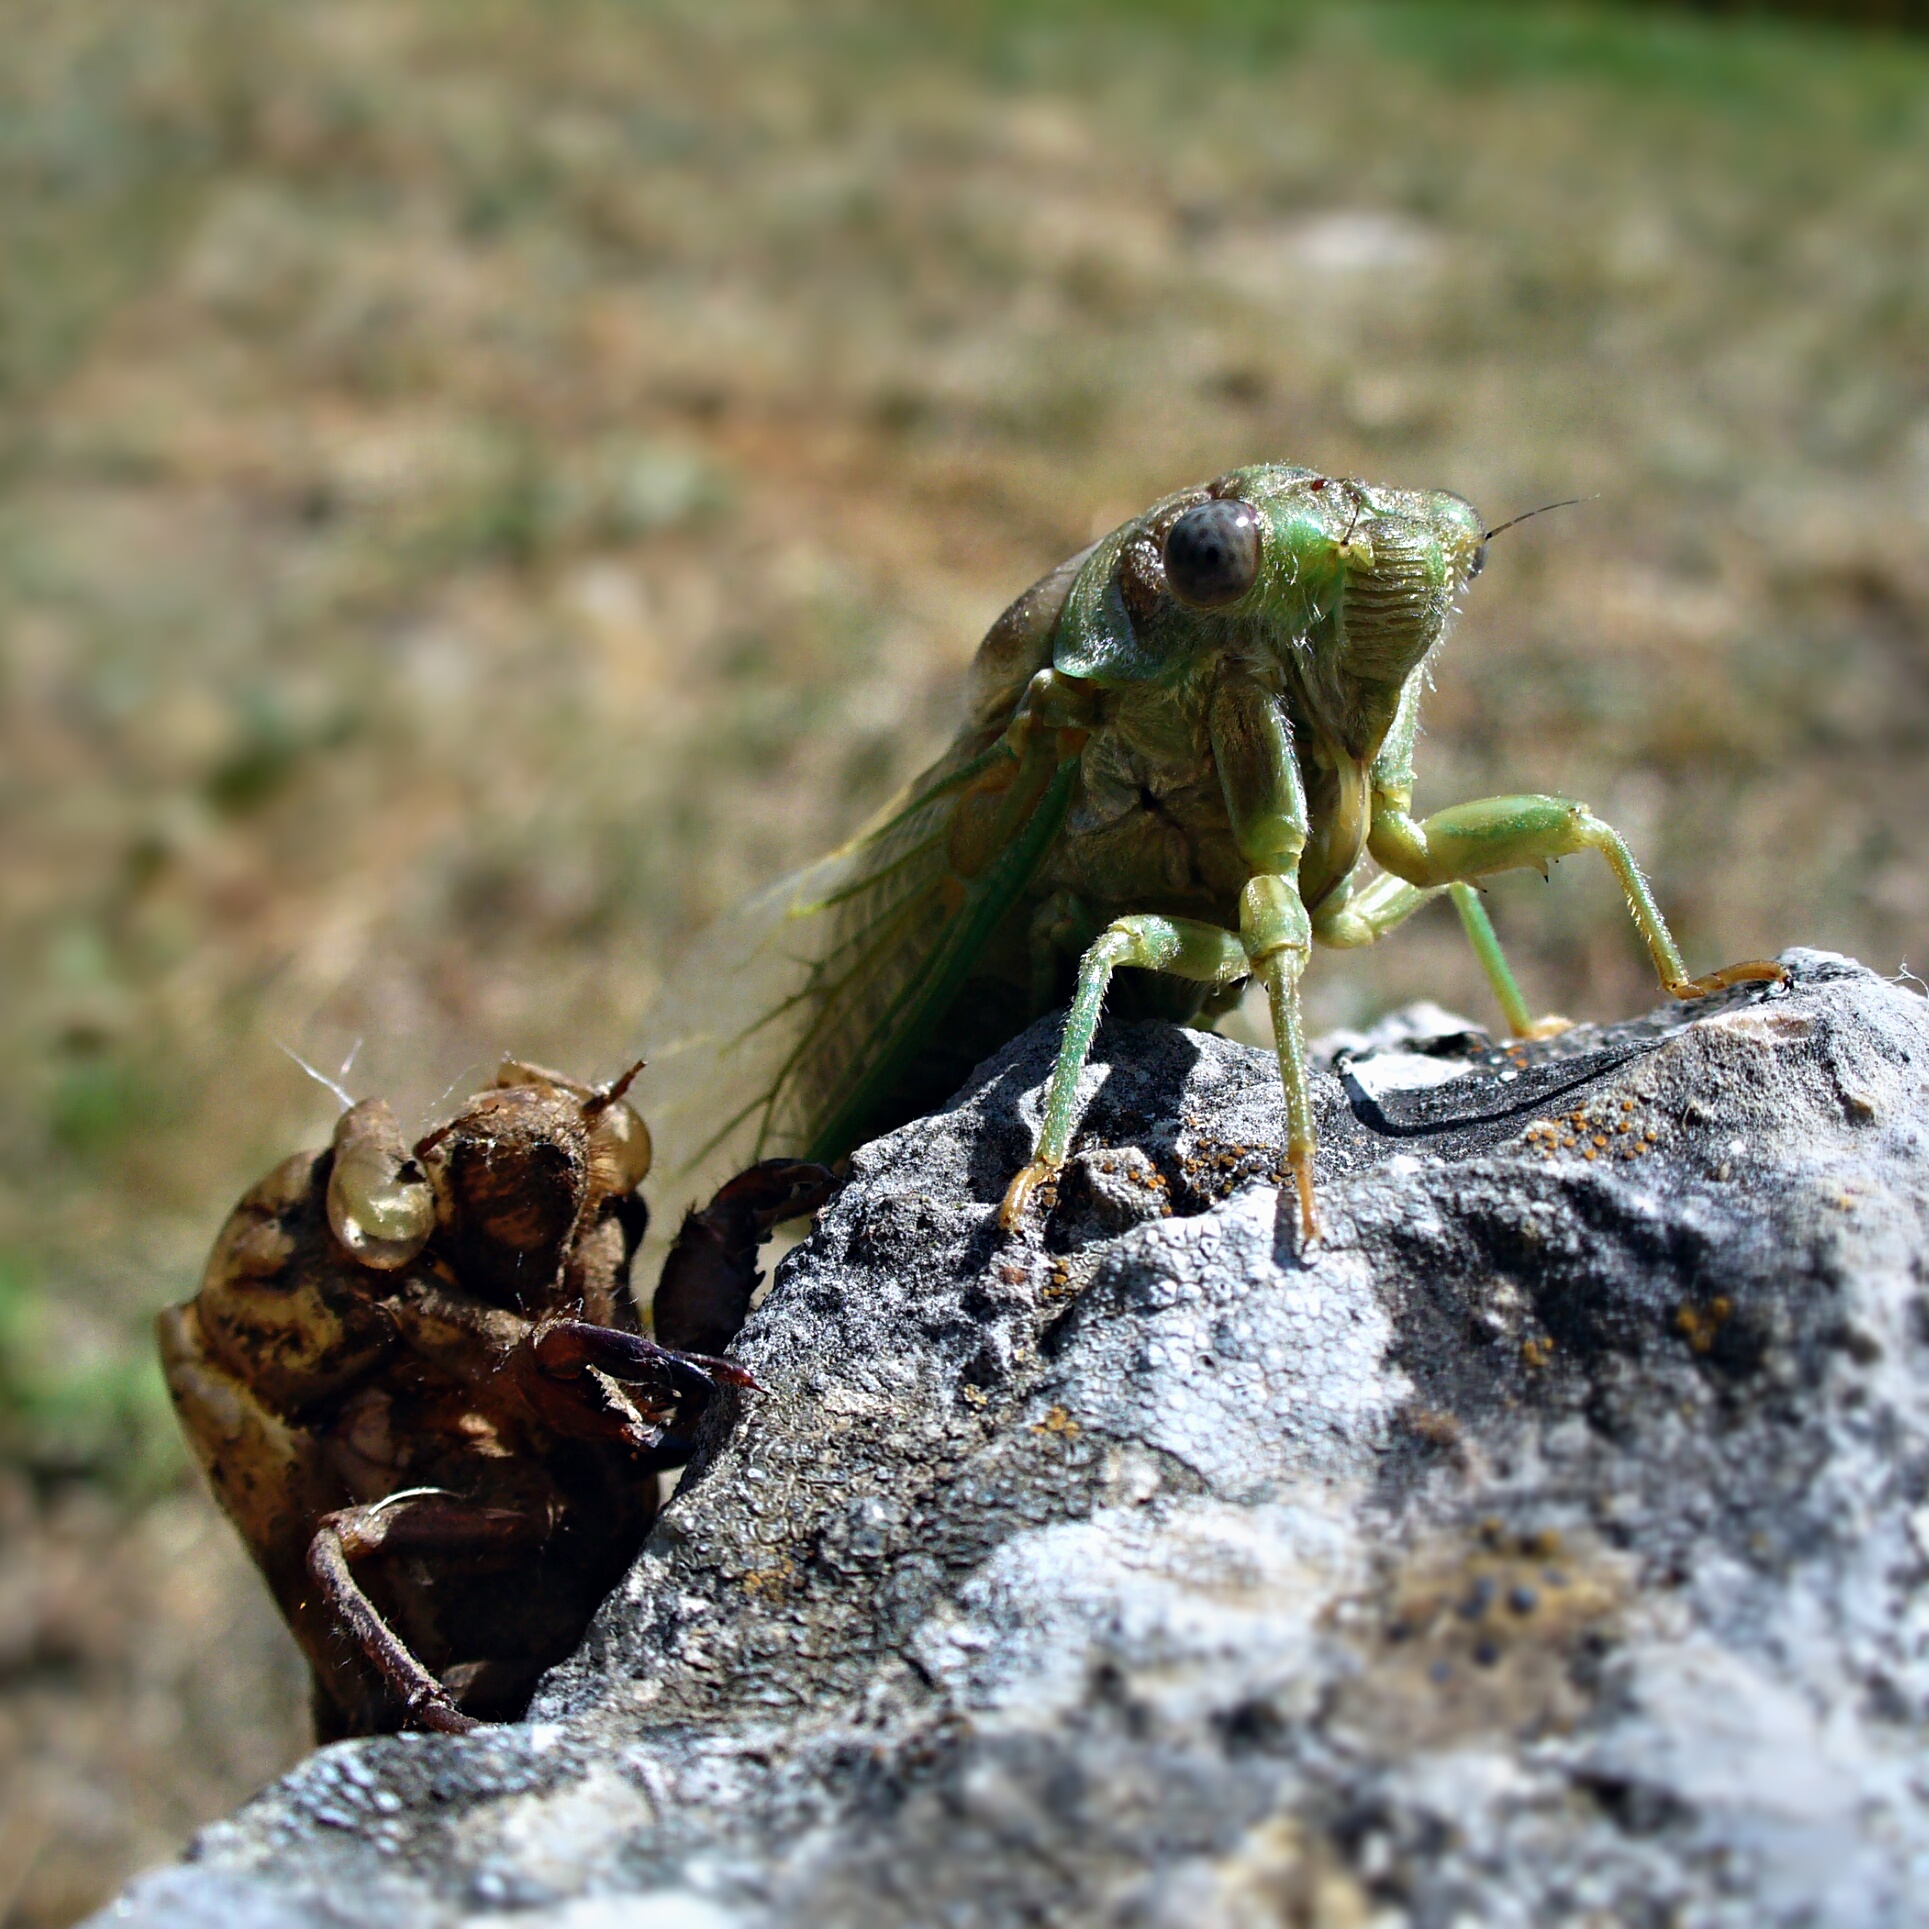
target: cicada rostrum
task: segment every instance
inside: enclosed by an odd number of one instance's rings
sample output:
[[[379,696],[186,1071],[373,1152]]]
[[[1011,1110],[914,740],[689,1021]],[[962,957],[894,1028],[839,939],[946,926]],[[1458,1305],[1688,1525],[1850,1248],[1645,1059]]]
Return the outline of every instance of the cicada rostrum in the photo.
[[[726,919],[658,1029],[672,1084],[701,1091],[708,1153],[787,1150],[824,1162],[944,1101],[976,1063],[1038,1017],[1070,1001],[1033,1160],[1013,1178],[1001,1210],[1009,1228],[1036,1186],[1066,1160],[1076,1123],[1076,1085],[1108,993],[1126,1014],[1211,1022],[1257,980],[1268,1003],[1284,1091],[1285,1147],[1304,1237],[1315,1235],[1314,1130],[1298,988],[1314,945],[1355,948],[1387,936],[1433,897],[1449,894],[1513,1033],[1536,1029],[1473,885],[1489,874],[1595,851],[1613,871],[1665,989],[1685,1000],[1740,981],[1783,979],[1781,965],[1757,960],[1692,978],[1626,843],[1584,804],[1545,794],[1493,797],[1415,816],[1413,750],[1429,665],[1494,533],[1462,496],[1375,486],[1298,467],[1259,464],[1169,496],[1043,577],[994,622],[973,664],[966,721],[949,750],[855,840]]]
[[[411,1145],[379,1100],[345,1110],[327,1150],[294,1155],[244,1195],[218,1236],[197,1297],[159,1315],[166,1380],[193,1452],[265,1576],[312,1669],[318,1739],[418,1726],[454,1732],[522,1712],[541,1673],[568,1654],[640,1545],[658,1506],[657,1471],[682,1459],[696,1412],[717,1385],[754,1386],[746,1370],[715,1356],[741,1325],[755,1284],[757,1246],[774,1223],[816,1209],[830,1189],[823,1170],[777,1159],[740,1175],[684,1222],[657,1287],[654,1340],[644,1335],[627,1276],[647,1215],[635,1189],[651,1165],[650,1135],[623,1097],[630,1076],[598,1089],[513,1061],[456,1116]]]

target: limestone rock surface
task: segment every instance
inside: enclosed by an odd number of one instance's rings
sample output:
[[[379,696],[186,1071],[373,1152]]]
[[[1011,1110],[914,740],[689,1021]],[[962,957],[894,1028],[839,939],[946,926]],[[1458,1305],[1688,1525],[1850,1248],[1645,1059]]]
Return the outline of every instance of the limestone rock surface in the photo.
[[[1078,1154],[1039,1225],[1001,1237],[994,1202],[1027,1150],[1055,1034],[1048,1024],[1015,1041],[946,1112],[869,1146],[812,1239],[790,1256],[737,1348],[768,1390],[713,1409],[700,1453],[633,1571],[523,1723],[465,1738],[397,1737],[325,1749],[102,1917],[151,1929],[502,1924],[538,1929],[974,1928],[1035,1923],[1239,1929],[1252,1925],[1900,1925],[1924,1920],[1929,1836],[1929,1000],[1840,958],[1794,951],[1795,983],[1507,1048],[1436,1012],[1351,1041],[1319,1079],[1323,1239],[1302,1254],[1276,1185],[1279,1091],[1269,1055],[1204,1034],[1123,1024],[1102,1033]]]

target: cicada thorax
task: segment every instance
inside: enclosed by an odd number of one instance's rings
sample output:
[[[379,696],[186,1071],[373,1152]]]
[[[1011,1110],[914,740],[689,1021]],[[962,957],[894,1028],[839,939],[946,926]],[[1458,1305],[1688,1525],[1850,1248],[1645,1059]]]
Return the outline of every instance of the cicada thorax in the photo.
[[[1206,722],[1208,683],[1203,675],[1163,688],[1130,685],[1104,692],[1094,727],[1079,759],[1079,780],[1061,833],[1030,888],[1035,899],[1071,891],[1089,911],[1087,943],[1104,921],[1137,910],[1221,921],[1237,916],[1238,895],[1248,873],[1234,842]]]

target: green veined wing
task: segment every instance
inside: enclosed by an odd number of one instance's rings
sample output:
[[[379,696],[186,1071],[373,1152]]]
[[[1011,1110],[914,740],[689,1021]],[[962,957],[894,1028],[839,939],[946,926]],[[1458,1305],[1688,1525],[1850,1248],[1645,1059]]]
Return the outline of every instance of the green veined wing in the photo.
[[[969,882],[954,875],[947,841],[960,794],[988,762],[974,744],[963,741],[874,824],[839,850],[757,894],[715,926],[682,964],[649,1037],[648,1114],[672,1175],[702,1179],[771,1155],[834,1156],[849,1148],[826,1139],[858,1094],[887,1071],[928,1012],[939,969],[954,963],[975,911],[982,920],[991,889],[1007,904],[1025,880],[987,874]]]
[[[974,663],[968,723],[948,752],[846,846],[758,893],[720,921],[680,964],[644,1041],[650,1059],[643,1104],[672,1182],[695,1193],[763,1156],[841,1157],[877,1094],[959,988],[991,930],[1023,890],[1063,819],[1074,778],[1069,767],[1037,774],[1043,781],[1006,842],[964,877],[955,866],[951,831],[971,788],[1018,769],[1001,739],[1031,675],[1050,660],[1050,636],[1083,552],[1019,597],[987,634]]]

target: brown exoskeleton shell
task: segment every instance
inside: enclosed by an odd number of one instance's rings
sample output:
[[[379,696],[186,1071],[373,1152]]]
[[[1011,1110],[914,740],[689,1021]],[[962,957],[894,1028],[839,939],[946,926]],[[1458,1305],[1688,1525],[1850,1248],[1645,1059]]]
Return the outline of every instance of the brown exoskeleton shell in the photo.
[[[197,1297],[160,1315],[160,1342],[170,1390],[197,1459],[261,1568],[313,1669],[319,1738],[418,1725],[456,1729],[521,1713],[541,1673],[565,1655],[637,1550],[656,1510],[656,1469],[676,1463],[696,1410],[716,1383],[754,1384],[746,1372],[704,1352],[677,1352],[643,1335],[628,1272],[648,1215],[634,1188],[650,1168],[649,1134],[616,1085],[597,1089],[513,1060],[460,1113],[410,1147],[385,1104],[368,1100],[343,1112],[329,1150],[289,1158],[244,1195],[217,1238]],[[666,1339],[728,1344],[750,1299],[758,1241],[777,1220],[814,1209],[829,1186],[823,1169],[774,1160],[731,1183],[703,1213],[691,1213],[666,1266]]]

